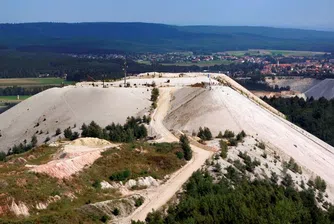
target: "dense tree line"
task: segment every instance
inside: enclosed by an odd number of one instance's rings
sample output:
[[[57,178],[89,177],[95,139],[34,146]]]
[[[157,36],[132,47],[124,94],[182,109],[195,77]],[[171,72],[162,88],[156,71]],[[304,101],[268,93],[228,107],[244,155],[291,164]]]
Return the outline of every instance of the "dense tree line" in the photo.
[[[116,124],[112,123],[112,124],[105,127],[106,128],[101,128],[96,122],[92,121],[89,125],[83,124],[81,128],[82,132],[81,133],[81,137],[93,137],[97,138],[104,139],[115,142],[130,142],[147,137],[147,130],[144,124],[142,119],[140,118],[129,117],[124,125]]]
[[[236,81],[247,89],[252,91],[266,91],[275,92],[288,91],[290,90],[290,86],[282,87],[278,87],[280,86],[276,85],[273,87],[271,86],[267,83],[263,81],[258,81],[251,79],[237,79],[234,81]]]
[[[262,99],[281,112],[285,114],[290,121],[323,140],[334,147],[334,99],[328,100],[324,98],[320,98],[319,100],[314,100],[312,97],[306,100],[297,97],[291,98],[275,98],[275,97],[268,99],[266,96]]]
[[[251,181],[240,174],[232,167],[228,167],[226,175],[218,183],[213,181],[213,179],[210,175],[198,171],[194,173],[185,187],[185,192],[178,205],[172,206],[168,209],[167,216],[160,212],[153,212],[148,215],[145,222],[131,222],[134,224],[162,224],[201,223],[211,224],[220,223],[298,223],[302,224],[307,223],[332,223],[334,220],[334,210],[332,206],[326,212],[317,207],[315,199],[314,191],[310,189],[299,192],[291,187],[280,186],[268,180],[257,180]]]
[[[25,95],[34,95],[47,89],[55,87],[56,86],[44,86],[32,87],[28,87],[10,86],[12,87],[0,88],[0,96],[8,96]]]

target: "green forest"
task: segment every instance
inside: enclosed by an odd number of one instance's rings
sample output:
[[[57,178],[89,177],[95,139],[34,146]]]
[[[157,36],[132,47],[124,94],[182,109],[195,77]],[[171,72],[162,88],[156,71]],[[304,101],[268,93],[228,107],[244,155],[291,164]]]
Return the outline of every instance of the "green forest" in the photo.
[[[226,176],[216,183],[208,173],[198,171],[194,173],[186,185],[184,194],[181,196],[179,204],[170,206],[166,215],[158,211],[150,213],[147,217],[145,222],[131,222],[134,224],[197,224],[201,223],[205,224],[228,223],[241,223],[245,224],[250,223],[256,224],[263,223],[273,224],[277,223],[333,223],[334,219],[334,209],[330,206],[328,211],[324,211],[317,207],[313,189],[304,190],[299,192],[291,187],[286,187],[276,184],[269,180],[257,180],[251,181],[237,171],[232,167],[228,167]]]
[[[291,98],[270,98],[264,97],[263,100],[286,115],[288,120],[297,125],[331,145],[334,146],[334,99],[328,100],[324,98],[320,98],[319,100],[314,100],[312,97],[306,100],[297,97]]]
[[[331,52],[334,51],[334,32],[329,32],[309,30],[262,27],[220,26],[177,26],[161,24],[145,23],[118,23],[34,23],[12,24],[0,24],[0,48],[5,49],[15,49],[19,51],[34,52],[75,53],[110,53],[133,52],[162,52],[182,51],[215,52],[231,50],[265,49],[290,50],[323,51]]]

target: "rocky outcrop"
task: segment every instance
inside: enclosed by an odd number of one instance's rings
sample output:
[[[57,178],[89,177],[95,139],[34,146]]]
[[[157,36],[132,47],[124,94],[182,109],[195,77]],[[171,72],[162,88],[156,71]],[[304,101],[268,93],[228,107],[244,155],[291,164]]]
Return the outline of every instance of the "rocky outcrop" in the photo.
[[[157,180],[150,176],[146,177],[141,177],[136,180],[131,179],[125,183],[125,186],[129,189],[131,189],[135,187],[144,188],[152,187],[157,186],[159,186],[159,184]]]
[[[9,205],[9,210],[15,214],[17,216],[21,216],[21,215],[25,217],[27,217],[31,214],[29,214],[29,210],[27,206],[22,202],[20,202],[16,203],[15,200],[12,200],[12,202],[10,206]]]

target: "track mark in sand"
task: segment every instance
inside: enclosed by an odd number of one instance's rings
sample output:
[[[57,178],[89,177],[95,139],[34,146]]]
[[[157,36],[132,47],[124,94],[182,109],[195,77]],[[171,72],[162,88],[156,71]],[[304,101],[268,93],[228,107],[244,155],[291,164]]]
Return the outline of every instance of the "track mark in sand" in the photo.
[[[76,119],[77,117],[77,116],[75,112],[71,106],[68,102],[65,97],[66,96],[66,92],[61,96],[63,100],[74,116]]]

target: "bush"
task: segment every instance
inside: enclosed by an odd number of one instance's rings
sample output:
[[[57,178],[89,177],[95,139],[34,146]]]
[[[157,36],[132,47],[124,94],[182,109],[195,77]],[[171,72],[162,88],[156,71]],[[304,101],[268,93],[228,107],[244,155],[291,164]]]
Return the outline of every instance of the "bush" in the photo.
[[[64,130],[64,134],[65,138],[70,140],[71,139],[73,134],[71,128],[69,127]]]
[[[326,183],[321,177],[317,176],[315,179],[314,184],[315,188],[322,192],[325,192],[327,186]]]
[[[79,138],[80,136],[81,135],[77,132],[74,132],[70,140],[74,140]]]
[[[226,142],[222,140],[221,139],[219,143],[220,145],[221,152],[221,156],[223,159],[227,158],[228,151],[228,147]]]
[[[241,141],[246,137],[246,133],[242,130],[241,132],[237,134],[236,139],[239,143]]]
[[[278,180],[278,176],[275,172],[271,172],[271,178],[270,179],[273,184],[277,184]]]
[[[192,156],[192,152],[191,148],[189,144],[189,141],[186,135],[181,135],[180,137],[180,141],[181,147],[183,151],[184,157],[184,159],[188,161],[191,160]]]
[[[176,151],[176,155],[179,159],[183,159],[184,157],[184,156],[183,152],[178,151],[177,153]]]
[[[128,179],[131,175],[130,169],[129,171],[128,169],[120,172],[117,172],[111,175],[109,178],[111,181],[124,181]]]
[[[103,215],[100,219],[100,221],[103,223],[105,223],[110,219],[107,215]]]
[[[216,138],[223,138],[224,137],[221,131],[220,131],[218,135],[217,134]]]
[[[101,189],[101,185],[100,181],[96,180],[95,180],[92,185],[95,189]]]
[[[142,197],[138,197],[140,198],[136,198],[135,201],[135,207],[140,207],[144,202],[144,198]]]
[[[261,149],[265,150],[266,146],[265,146],[264,142],[260,142],[260,144],[259,142],[257,146]]]
[[[151,94],[151,100],[152,102],[156,102],[159,96],[159,89],[157,88],[153,88]]]
[[[120,210],[118,208],[114,208],[114,210],[112,212],[113,215],[118,216],[120,214]]]
[[[234,132],[233,132],[229,130],[225,130],[223,137],[226,138],[233,138],[235,136]]]
[[[290,174],[285,174],[285,175],[281,183],[283,183],[281,184],[287,187],[293,187],[294,185],[293,179],[292,178]]]
[[[46,142],[50,141],[50,137],[48,135],[44,141],[44,143],[48,143]]]
[[[209,128],[205,127],[204,128],[203,130],[201,126],[199,129],[199,132],[197,136],[203,140],[205,141],[213,139],[212,138],[212,134]]]
[[[56,130],[56,136],[60,135],[61,134],[61,130],[62,129],[58,128]]]
[[[229,145],[232,146],[237,146],[238,145],[238,141],[234,138],[230,138],[229,141]]]
[[[302,174],[302,170],[300,166],[297,164],[293,158],[290,158],[289,162],[288,163],[284,162],[283,165],[287,168],[291,170],[292,172]]]
[[[6,157],[6,153],[2,152],[0,152],[0,161],[5,161]]]

